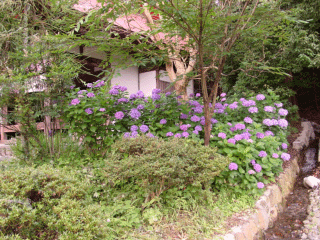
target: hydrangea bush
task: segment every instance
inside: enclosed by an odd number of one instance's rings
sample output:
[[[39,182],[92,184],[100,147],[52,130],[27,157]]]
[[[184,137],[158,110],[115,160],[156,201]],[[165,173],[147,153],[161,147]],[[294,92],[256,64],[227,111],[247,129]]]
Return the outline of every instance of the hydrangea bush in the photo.
[[[190,96],[189,101],[184,101],[172,93],[161,93],[161,89],[154,89],[151,96],[147,97],[140,90],[135,94],[128,95],[126,87],[120,86],[114,86],[109,90],[103,82],[99,81],[88,86],[87,90],[73,89],[68,96],[68,106],[65,112],[65,120],[70,123],[70,131],[77,134],[92,150],[104,150],[118,138],[133,138],[143,135],[168,139],[173,138],[190,138],[203,142],[205,120],[203,114],[202,98],[200,94]],[[274,92],[270,91],[265,94],[260,94],[238,99],[234,96],[229,97],[224,93],[218,97],[214,112],[214,116],[209,123],[212,127],[210,145],[218,148],[219,153],[229,157],[232,161],[227,169],[214,179],[213,183],[216,188],[232,186],[238,191],[249,189],[254,192],[260,189],[282,171],[282,162],[290,160],[290,155],[286,153],[287,144],[286,140],[288,123],[286,119],[288,112]]]

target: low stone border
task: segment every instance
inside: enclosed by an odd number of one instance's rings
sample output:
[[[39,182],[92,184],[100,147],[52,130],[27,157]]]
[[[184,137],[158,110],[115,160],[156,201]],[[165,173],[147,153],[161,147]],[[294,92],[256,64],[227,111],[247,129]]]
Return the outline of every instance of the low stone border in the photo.
[[[299,158],[297,157],[291,160],[291,165],[282,172],[277,179],[277,183],[270,185],[256,203],[254,213],[247,217],[245,223],[240,226],[232,228],[230,232],[223,236],[219,236],[213,239],[234,240],[250,240],[259,239],[264,231],[271,227],[276,219],[279,213],[281,213],[285,204],[286,198],[289,195],[293,188],[296,178],[300,171],[298,163]],[[305,147],[309,145],[310,139],[315,139],[313,128],[310,122],[302,122],[303,131],[302,132],[293,144],[293,148],[300,151]]]

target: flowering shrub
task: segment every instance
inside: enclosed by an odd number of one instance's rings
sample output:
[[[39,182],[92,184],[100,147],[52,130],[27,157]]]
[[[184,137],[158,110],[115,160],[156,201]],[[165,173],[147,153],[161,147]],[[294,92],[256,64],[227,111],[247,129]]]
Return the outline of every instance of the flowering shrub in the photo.
[[[115,86],[108,90],[105,86],[98,86],[99,82],[86,90],[73,89],[68,97],[69,105],[66,110],[65,118],[70,124],[70,131],[76,134],[94,150],[104,149],[117,139],[122,137],[127,138],[135,138],[141,135],[145,135],[149,137],[158,137],[167,139],[182,138],[190,138],[203,142],[205,120],[203,114],[202,100],[200,96],[191,97],[188,101],[184,101],[172,93],[162,94],[160,89],[153,89],[151,97],[145,97],[141,91],[127,96],[126,88],[121,86]],[[282,162],[290,160],[290,155],[286,153],[287,144],[286,142],[288,122],[285,118],[288,112],[279,101],[279,97],[270,90],[267,94],[260,94],[245,98],[228,97],[224,92],[217,100],[214,117],[209,121],[212,128],[211,134],[210,145],[218,148],[219,153],[227,156],[232,160],[232,164],[218,176],[214,180],[214,187],[218,188],[232,186],[238,191],[249,189],[255,192],[275,177],[282,169]]]

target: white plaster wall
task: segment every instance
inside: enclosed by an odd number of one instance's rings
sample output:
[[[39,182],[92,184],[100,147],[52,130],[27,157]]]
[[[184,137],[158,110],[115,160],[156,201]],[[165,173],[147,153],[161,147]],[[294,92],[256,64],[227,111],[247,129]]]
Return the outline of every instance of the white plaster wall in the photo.
[[[187,93],[188,97],[191,93],[194,93],[194,81],[192,80],[190,81],[189,82],[189,83],[187,87]]]
[[[146,96],[151,96],[152,94],[152,90],[156,88],[156,71],[149,71],[151,72],[147,72],[141,73],[139,75],[140,85],[140,89],[145,95]]]
[[[138,77],[139,79],[138,67],[135,66],[124,69],[121,69],[117,70],[117,71],[114,78],[111,79],[111,86],[118,85],[122,86],[126,86],[128,90],[127,90],[129,93],[129,95],[135,93],[139,90],[138,87]],[[116,74],[119,73],[120,75]]]

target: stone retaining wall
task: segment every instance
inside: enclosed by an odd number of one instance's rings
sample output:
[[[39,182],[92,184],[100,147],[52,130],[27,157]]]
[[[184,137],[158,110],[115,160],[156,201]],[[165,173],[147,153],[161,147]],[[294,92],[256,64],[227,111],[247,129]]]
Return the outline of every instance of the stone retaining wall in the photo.
[[[240,226],[232,228],[229,233],[223,236],[219,236],[213,239],[234,240],[254,240],[259,239],[262,235],[263,231],[272,226],[279,213],[281,213],[285,204],[286,198],[292,190],[297,176],[300,170],[298,164],[299,158],[297,157],[292,159],[289,167],[284,170],[277,178],[277,183],[270,185],[256,203],[254,213],[247,217],[245,223]],[[315,138],[314,130],[310,122],[302,122],[303,131],[301,132],[299,136],[293,144],[293,148],[299,151],[308,146],[311,139]]]

